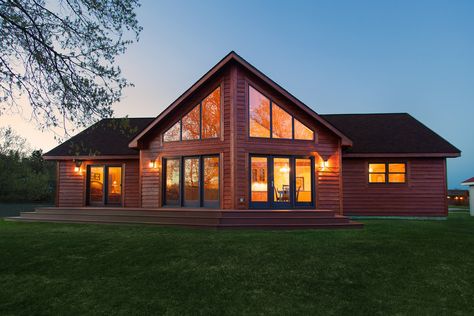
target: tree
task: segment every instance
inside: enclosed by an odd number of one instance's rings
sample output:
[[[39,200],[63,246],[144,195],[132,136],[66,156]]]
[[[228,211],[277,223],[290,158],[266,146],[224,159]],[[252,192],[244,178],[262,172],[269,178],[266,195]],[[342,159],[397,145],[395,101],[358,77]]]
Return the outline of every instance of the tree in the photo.
[[[23,106],[21,101],[27,99],[31,106],[33,116],[42,128],[63,127],[66,133],[68,124],[72,122],[74,126],[86,126],[100,118],[108,117],[113,114],[112,104],[120,100],[124,88],[132,84],[122,77],[121,70],[115,63],[116,57],[124,53],[128,45],[138,39],[141,29],[137,20],[135,10],[139,5],[138,0],[60,0],[48,2],[44,0],[0,0],[0,115],[6,111]]]
[[[23,157],[30,153],[30,147],[26,139],[19,135],[10,127],[2,127],[0,130],[0,154],[7,155],[12,154],[16,154]]]

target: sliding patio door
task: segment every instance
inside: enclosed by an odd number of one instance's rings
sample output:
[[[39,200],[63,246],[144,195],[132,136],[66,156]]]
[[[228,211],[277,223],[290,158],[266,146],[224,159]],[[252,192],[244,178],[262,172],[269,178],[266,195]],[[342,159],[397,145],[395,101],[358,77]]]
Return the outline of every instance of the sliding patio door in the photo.
[[[219,156],[199,156],[187,157],[165,158],[163,162],[165,183],[164,181],[163,206],[194,207],[219,208],[220,204],[220,161]]]
[[[314,161],[312,157],[278,156],[250,156],[250,207],[255,208],[279,209],[296,208],[308,208],[314,206]]]
[[[95,165],[90,165],[87,169],[87,205],[94,206],[103,206],[107,205],[112,206],[122,206],[122,178],[123,178],[121,166]]]

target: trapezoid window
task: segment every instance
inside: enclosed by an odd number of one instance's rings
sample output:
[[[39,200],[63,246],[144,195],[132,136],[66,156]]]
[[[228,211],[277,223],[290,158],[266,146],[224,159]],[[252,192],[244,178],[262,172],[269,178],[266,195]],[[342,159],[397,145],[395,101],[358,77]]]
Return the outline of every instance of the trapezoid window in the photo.
[[[314,131],[295,118],[281,107],[254,88],[249,85],[249,136],[252,137],[264,138],[285,139],[308,140],[314,140]]]
[[[170,128],[163,133],[163,141],[168,142],[186,140],[194,140],[216,138],[220,137],[221,129],[221,91],[220,87],[219,86]]]
[[[221,94],[220,87],[215,90],[207,97],[203,100],[202,105],[202,139],[212,138],[216,138],[220,136],[221,116],[221,110],[220,106]]]
[[[249,111],[250,137],[257,137],[270,138],[270,100],[264,96],[253,87],[249,86]]]
[[[272,106],[272,138],[277,138],[292,139],[292,116],[285,111],[280,107],[274,103]]]
[[[295,139],[300,140],[313,140],[314,138],[314,132],[309,128],[305,125],[296,119],[294,119],[294,135]]]
[[[200,138],[200,107],[201,106],[197,105],[186,115],[182,118],[182,140],[195,140]]]
[[[170,128],[165,132],[163,138],[165,142],[180,141],[181,127],[180,121],[178,121]]]

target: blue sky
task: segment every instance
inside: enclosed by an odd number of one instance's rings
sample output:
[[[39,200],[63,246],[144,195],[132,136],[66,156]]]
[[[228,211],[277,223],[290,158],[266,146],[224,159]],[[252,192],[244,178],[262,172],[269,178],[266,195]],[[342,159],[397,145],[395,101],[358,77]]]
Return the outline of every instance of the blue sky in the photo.
[[[251,63],[319,113],[355,113],[408,112],[461,149],[463,157],[448,160],[449,187],[459,187],[459,182],[474,175],[474,19],[474,1],[254,1],[144,1],[137,14],[144,29],[139,42],[131,47],[119,61],[124,73],[137,86],[126,90],[123,101],[115,106],[117,116],[155,116],[167,106],[228,52],[234,50]],[[41,134],[39,146],[48,149],[55,145],[50,134]]]

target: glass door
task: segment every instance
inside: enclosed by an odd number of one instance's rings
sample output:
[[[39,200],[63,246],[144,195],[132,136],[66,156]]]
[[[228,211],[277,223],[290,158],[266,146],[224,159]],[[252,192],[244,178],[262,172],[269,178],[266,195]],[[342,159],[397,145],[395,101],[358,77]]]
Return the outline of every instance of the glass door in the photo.
[[[105,191],[104,166],[89,166],[88,179],[88,204],[92,206],[99,206],[105,204]]]
[[[187,206],[198,207],[200,206],[200,161],[199,157],[192,157],[190,158],[184,158],[184,193],[183,206]]]
[[[166,159],[164,164],[165,166],[165,184],[164,201],[164,205],[176,206],[180,206],[181,202],[180,188],[181,178],[181,158],[174,158],[172,159]]]
[[[122,167],[113,166],[109,166],[107,169],[107,201],[106,199],[108,205],[122,205]]]
[[[122,166],[92,165],[87,167],[87,205],[96,206],[113,205],[118,206],[122,205]]]
[[[280,208],[291,207],[292,202],[293,188],[292,181],[290,181],[290,176],[292,169],[290,166],[290,158],[284,157],[274,157],[272,160],[273,177],[271,182],[273,187],[273,194],[272,205],[276,208]]]
[[[291,208],[306,208],[314,206],[314,161],[312,157],[271,156],[250,156],[250,208],[257,208],[280,209]]]

